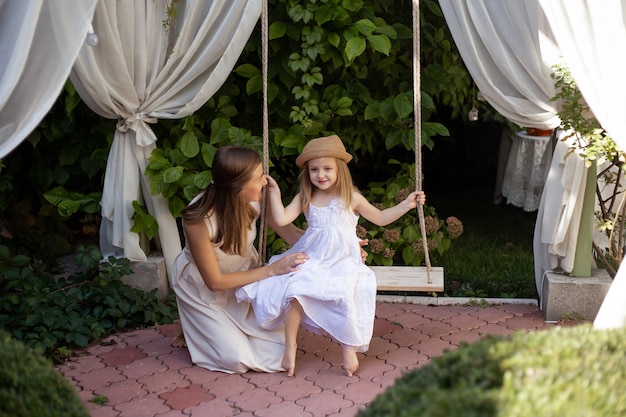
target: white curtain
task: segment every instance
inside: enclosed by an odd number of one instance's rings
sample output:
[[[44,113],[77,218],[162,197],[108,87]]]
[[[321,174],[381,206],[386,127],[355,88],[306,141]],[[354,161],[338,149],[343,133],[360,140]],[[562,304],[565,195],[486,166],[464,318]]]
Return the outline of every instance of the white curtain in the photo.
[[[554,94],[554,82],[550,79],[551,65],[558,63],[559,57],[544,17],[536,1],[438,0],[456,45],[467,68],[479,90],[496,111],[512,122],[521,126],[552,130],[560,125],[560,120],[557,115],[556,103],[550,101]]]
[[[621,149],[626,149],[626,125],[624,121],[626,114],[626,78],[624,74],[626,62],[626,6],[623,0],[605,0],[600,3],[590,0],[539,0],[547,16],[560,49],[583,96],[600,123],[614,139]],[[598,328],[624,327],[626,323],[626,304],[623,299],[626,292],[626,267],[622,264],[594,321],[594,326]]]
[[[0,0],[0,159],[4,157],[23,141],[42,120],[55,102],[68,77],[72,65],[80,49],[84,45],[97,0],[56,1],[40,0]]]
[[[95,11],[93,25],[99,40],[98,46],[82,49],[70,76],[81,97],[92,110],[101,116],[118,121],[107,165],[102,200],[102,221],[99,247],[105,256],[112,255],[138,261],[146,260],[146,256],[139,246],[139,236],[131,231],[133,210],[131,201],[143,198],[149,211],[159,223],[159,237],[169,276],[173,260],[181,249],[179,233],[175,220],[169,211],[167,202],[161,195],[150,195],[149,179],[144,174],[148,159],[156,145],[157,138],[147,123],[156,123],[159,118],[178,119],[191,114],[205,103],[223,83],[232,70],[260,16],[261,0],[214,0],[171,2],[164,0],[142,0],[130,1],[100,0]],[[164,30],[163,24],[170,2],[178,8],[176,22]]]
[[[516,0],[500,1],[478,0],[439,0],[450,30],[465,64],[481,92],[494,109],[512,122],[522,126],[544,129],[552,129],[559,126],[558,103],[551,100],[555,94],[554,81],[550,76],[553,65],[562,62],[561,53],[549,23],[537,0]],[[541,294],[541,284],[544,270],[559,268],[571,272],[574,258],[582,205],[582,199],[578,197],[584,194],[586,170],[583,160],[573,155],[565,160],[563,149],[557,149],[546,182],[538,212],[534,237],[535,275],[538,293]],[[501,153],[508,153],[507,142],[503,136]],[[559,143],[558,148],[565,146]]]

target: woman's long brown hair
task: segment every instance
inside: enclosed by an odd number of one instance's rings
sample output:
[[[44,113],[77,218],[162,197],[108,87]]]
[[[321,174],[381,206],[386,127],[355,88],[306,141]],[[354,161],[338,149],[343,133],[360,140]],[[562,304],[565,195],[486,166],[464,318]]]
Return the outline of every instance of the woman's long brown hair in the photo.
[[[212,216],[216,219],[217,230],[211,237],[211,241],[217,244],[221,244],[221,248],[225,253],[246,256],[248,247],[247,234],[258,215],[253,206],[243,198],[242,189],[251,179],[254,172],[262,162],[258,153],[254,150],[249,148],[236,146],[225,146],[218,149],[215,155],[212,167],[213,180],[198,200],[184,208],[181,213],[184,222],[193,223],[201,221],[208,216]]]

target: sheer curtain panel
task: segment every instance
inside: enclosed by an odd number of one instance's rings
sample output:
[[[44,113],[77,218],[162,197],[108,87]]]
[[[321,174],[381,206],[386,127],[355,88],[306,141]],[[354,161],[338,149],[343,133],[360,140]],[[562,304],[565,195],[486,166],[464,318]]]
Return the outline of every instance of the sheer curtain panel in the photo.
[[[623,120],[626,113],[626,78],[623,73],[626,66],[626,6],[622,0],[604,0],[601,5],[590,0],[538,0],[548,18],[559,47],[583,96],[603,128],[607,130],[621,149],[626,149],[626,125]],[[626,292],[626,266],[622,263],[594,321],[594,326],[598,328],[626,327],[626,304],[623,300]]]
[[[439,0],[444,16],[464,63],[480,91],[496,111],[512,122],[525,127],[533,127],[543,129],[553,129],[560,125],[556,105],[551,99],[554,95],[554,84],[550,77],[552,65],[558,63],[559,54],[544,16],[536,1]]]
[[[439,0],[451,33],[467,68],[479,89],[495,110],[512,122],[525,127],[534,127],[542,129],[554,129],[560,125],[557,102],[552,101],[555,91],[551,67],[562,62],[561,52],[549,21],[537,0],[509,1],[466,0]],[[535,276],[539,295],[543,271],[558,267],[571,271],[583,199],[577,198],[584,190],[584,161],[573,157],[563,161],[563,155],[558,154],[552,162],[539,206],[534,238]]]
[[[38,125],[53,105],[68,78],[73,63],[79,51],[84,45],[97,0],[54,1],[40,0],[0,0],[0,159],[4,157],[23,141]]]

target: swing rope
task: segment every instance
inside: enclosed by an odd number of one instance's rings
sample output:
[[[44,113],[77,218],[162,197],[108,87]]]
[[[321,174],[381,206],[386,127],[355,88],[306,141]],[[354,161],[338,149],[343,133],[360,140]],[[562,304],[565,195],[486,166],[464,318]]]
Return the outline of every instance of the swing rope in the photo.
[[[415,171],[416,191],[422,191],[422,186],[421,126],[421,89],[420,66],[420,23],[419,0],[412,0],[413,24],[413,85],[414,119],[415,145]],[[432,282],[430,257],[429,257],[427,237],[425,229],[424,211],[422,205],[418,204],[417,209],[427,272],[427,280],[430,285]]]
[[[269,174],[269,126],[268,103],[268,62],[269,50],[268,15],[268,0],[262,0],[261,26],[262,46],[262,73],[263,113],[263,174]],[[260,229],[258,245],[258,250],[260,259],[263,264],[266,260],[267,232],[267,187],[264,187],[262,194],[260,219]]]
[[[414,85],[413,89],[415,136],[415,171],[416,191],[422,191],[422,167],[421,144],[421,100],[420,65],[419,0],[412,0],[413,22],[413,77]],[[268,0],[262,0],[261,26],[262,46],[262,81],[263,103],[263,174],[269,174],[269,127],[268,104],[268,67],[269,45],[268,22]],[[262,192],[260,233],[258,245],[259,256],[263,263],[266,259],[267,225],[267,189]],[[417,204],[417,209],[421,232],[427,270],[428,283],[432,284],[431,271],[431,266],[426,236],[423,206]]]

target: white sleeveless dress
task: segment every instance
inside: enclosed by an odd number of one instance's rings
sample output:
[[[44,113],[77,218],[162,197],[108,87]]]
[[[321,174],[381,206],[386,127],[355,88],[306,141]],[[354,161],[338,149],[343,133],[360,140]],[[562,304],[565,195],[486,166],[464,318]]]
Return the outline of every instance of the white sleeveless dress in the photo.
[[[174,261],[171,285],[176,294],[180,320],[189,352],[193,363],[206,369],[231,373],[243,373],[249,370],[264,372],[275,372],[284,371],[281,362],[284,351],[284,333],[282,327],[271,330],[261,328],[255,319],[250,303],[239,303],[235,296],[235,290],[212,292],[205,284],[187,246]],[[256,223],[248,234],[249,256],[227,255],[218,246],[214,247],[220,268],[223,273],[247,270],[258,266],[258,254],[254,246],[254,241],[256,234]],[[210,219],[206,218],[205,223],[209,231],[214,230]],[[255,207],[258,213],[258,204],[254,203]]]
[[[304,252],[311,258],[296,272],[272,277],[244,286],[236,291],[237,300],[252,303],[258,323],[265,329],[275,329],[282,325],[285,313],[290,306],[290,300],[297,299],[303,308],[302,326],[317,334],[327,333],[339,343],[355,347],[358,352],[367,351],[372,335],[376,303],[376,280],[374,272],[362,262],[359,240],[355,233],[358,217],[350,210],[344,209],[342,200],[335,198],[325,207],[310,206],[306,218],[308,226],[304,234],[294,246],[286,252],[272,257],[269,264],[289,253]]]

